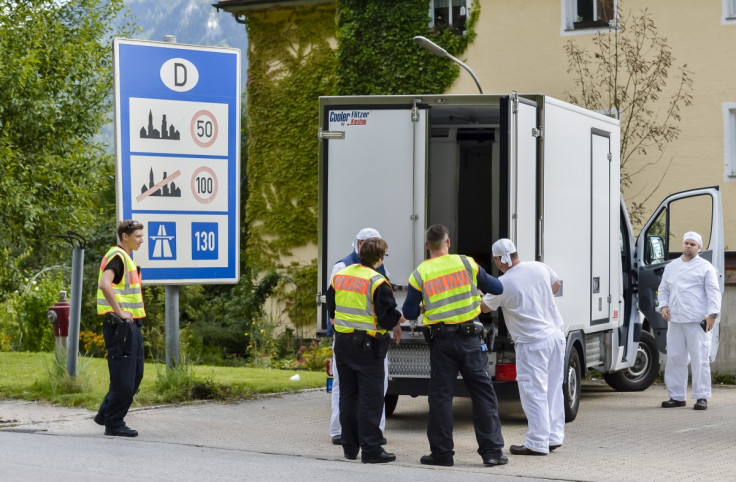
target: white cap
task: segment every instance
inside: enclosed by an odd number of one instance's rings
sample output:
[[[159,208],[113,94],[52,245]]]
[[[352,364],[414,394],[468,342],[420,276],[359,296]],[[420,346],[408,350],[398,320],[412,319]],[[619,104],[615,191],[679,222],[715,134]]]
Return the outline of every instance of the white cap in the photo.
[[[495,242],[492,246],[492,255],[495,257],[501,257],[501,262],[507,264],[508,266],[512,266],[512,261],[510,255],[517,252],[516,248],[512,241],[506,238],[502,238]]]
[[[699,246],[700,247],[702,247],[702,239],[701,235],[696,232],[692,231],[691,231],[684,234],[683,241],[688,240],[692,240],[696,242]]]
[[[371,238],[381,238],[380,233],[376,229],[370,228],[361,229],[354,240],[352,245],[356,253],[358,253],[358,241],[362,241]]]

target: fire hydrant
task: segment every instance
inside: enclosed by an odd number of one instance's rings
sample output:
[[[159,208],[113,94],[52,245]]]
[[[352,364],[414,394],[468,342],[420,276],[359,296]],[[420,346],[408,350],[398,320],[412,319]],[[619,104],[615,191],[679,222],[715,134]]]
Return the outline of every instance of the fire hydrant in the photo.
[[[49,322],[53,324],[54,332],[56,343],[56,350],[58,354],[66,353],[69,328],[70,303],[67,302],[66,291],[61,291],[60,294],[59,301],[52,306],[48,308],[48,315]]]

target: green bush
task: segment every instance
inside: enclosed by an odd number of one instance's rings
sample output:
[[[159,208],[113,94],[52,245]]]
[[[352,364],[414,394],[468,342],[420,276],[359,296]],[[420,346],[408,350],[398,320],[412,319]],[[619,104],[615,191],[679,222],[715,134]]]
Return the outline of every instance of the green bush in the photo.
[[[725,374],[714,372],[712,374],[712,383],[715,385],[735,385],[736,381],[734,376],[730,374]]]
[[[20,298],[18,292],[10,294],[6,297],[0,310],[0,351],[5,352],[12,351],[16,351],[20,348],[21,334],[21,329],[16,314],[16,307]]]
[[[87,356],[106,358],[107,352],[103,335],[92,331],[80,331],[79,347],[79,351]]]
[[[59,292],[66,289],[63,285],[63,277],[57,274],[29,282],[26,289],[21,292],[15,304],[15,312],[20,330],[20,339],[17,348],[27,351],[52,351],[55,345],[53,327],[48,318],[48,308],[59,300]]]
[[[311,371],[324,371],[326,367],[326,363],[328,359],[332,358],[333,352],[329,340],[325,338],[319,341],[313,340],[308,345],[302,345],[296,353],[296,359],[291,361],[286,364],[286,368],[293,369],[297,369],[302,368]]]

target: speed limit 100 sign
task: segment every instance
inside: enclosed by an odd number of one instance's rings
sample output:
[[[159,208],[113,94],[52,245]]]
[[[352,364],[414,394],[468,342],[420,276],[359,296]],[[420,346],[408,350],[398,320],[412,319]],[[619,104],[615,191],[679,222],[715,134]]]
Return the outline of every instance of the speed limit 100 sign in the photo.
[[[197,201],[204,204],[212,202],[216,197],[218,190],[218,183],[215,171],[209,167],[203,166],[195,170],[192,176],[191,187],[194,196]]]

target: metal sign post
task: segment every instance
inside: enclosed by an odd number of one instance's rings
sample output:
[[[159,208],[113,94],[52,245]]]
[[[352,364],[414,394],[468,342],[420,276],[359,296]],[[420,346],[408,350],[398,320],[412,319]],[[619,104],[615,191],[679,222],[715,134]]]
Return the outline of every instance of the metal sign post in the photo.
[[[166,285],[165,290],[165,362],[168,370],[169,369],[180,363],[180,356],[179,349],[180,345],[179,332],[180,327],[179,318],[179,285]],[[176,37],[172,35],[165,35],[163,41],[171,43],[176,43]]]
[[[79,346],[80,325],[81,317],[81,299],[83,279],[84,252],[87,242],[85,238],[73,231],[69,230],[66,235],[54,235],[65,240],[73,247],[72,266],[71,293],[71,299],[69,317],[69,325],[66,366],[67,372],[71,377],[77,377],[77,366]]]

